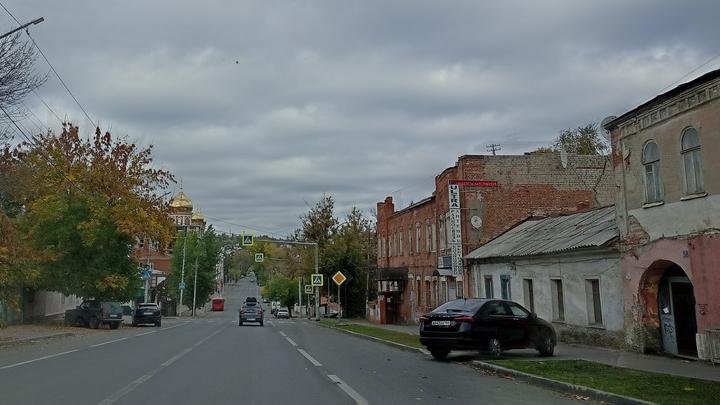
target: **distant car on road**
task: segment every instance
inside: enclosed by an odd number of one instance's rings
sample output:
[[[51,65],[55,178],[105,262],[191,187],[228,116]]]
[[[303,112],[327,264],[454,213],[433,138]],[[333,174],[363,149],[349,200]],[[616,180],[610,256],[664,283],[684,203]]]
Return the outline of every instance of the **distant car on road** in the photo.
[[[115,329],[119,328],[122,322],[123,311],[122,306],[119,302],[115,302],[92,300],[87,300],[80,305],[73,309],[65,311],[65,315],[64,322],[69,325],[81,325],[96,329],[103,324],[107,324],[111,329]]]
[[[133,326],[136,326],[140,324],[153,324],[157,327],[161,327],[161,318],[162,320],[160,309],[158,305],[154,303],[142,303],[137,305],[133,314],[132,323]]]
[[[552,356],[557,340],[556,334],[552,325],[513,301],[492,299],[458,299],[443,304],[431,312],[420,317],[420,340],[436,359],[445,359],[451,350],[477,350],[489,352],[496,356],[500,355],[502,351],[510,349],[535,348],[541,356]]]
[[[258,303],[257,298],[253,297],[247,297],[242,307],[239,311],[239,326],[243,326],[247,322],[256,322],[263,326],[264,322],[264,312],[262,308],[261,304]]]
[[[285,318],[285,319],[289,319],[290,315],[289,314],[289,310],[286,308],[281,308],[279,309],[278,309],[275,315],[278,319]]]

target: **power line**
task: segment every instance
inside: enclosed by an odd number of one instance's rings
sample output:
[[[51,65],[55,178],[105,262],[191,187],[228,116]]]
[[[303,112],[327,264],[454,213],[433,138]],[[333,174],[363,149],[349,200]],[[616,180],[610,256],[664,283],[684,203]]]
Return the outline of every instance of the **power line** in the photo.
[[[62,125],[65,121],[61,118],[59,116],[45,101],[34,89],[33,93],[43,104],[57,119]]]
[[[240,228],[245,228],[270,235],[274,235],[278,236],[282,234],[279,233],[273,232],[268,231],[270,230],[265,230],[253,227],[246,225],[235,223],[218,218],[213,217],[203,214],[206,218],[222,222],[230,225],[239,227]]]
[[[96,125],[85,109],[74,94],[72,92],[67,85],[43,51],[39,46],[33,37],[30,35],[29,30],[25,30],[27,35],[48,65],[59,81],[65,89],[81,110],[90,123],[94,126]],[[2,7],[5,11],[18,25],[22,25],[19,21],[7,8],[4,4],[0,3],[0,7]]]

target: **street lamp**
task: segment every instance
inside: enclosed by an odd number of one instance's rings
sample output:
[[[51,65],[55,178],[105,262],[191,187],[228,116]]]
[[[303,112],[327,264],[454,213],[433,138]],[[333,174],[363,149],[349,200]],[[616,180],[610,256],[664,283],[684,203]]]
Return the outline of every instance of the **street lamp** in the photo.
[[[0,35],[0,40],[13,34],[19,31],[27,28],[32,25],[36,25],[44,21],[44,17],[39,17],[39,18],[20,26],[4,34]]]

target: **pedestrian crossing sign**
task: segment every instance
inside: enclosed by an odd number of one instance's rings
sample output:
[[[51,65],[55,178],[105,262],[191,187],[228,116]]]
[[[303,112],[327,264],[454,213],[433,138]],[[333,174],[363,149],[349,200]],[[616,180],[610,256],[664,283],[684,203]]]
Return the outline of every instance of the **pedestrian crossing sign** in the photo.
[[[250,234],[243,234],[242,237],[242,245],[245,246],[252,246],[254,243],[254,235]]]
[[[264,254],[262,253],[255,253],[255,262],[260,263],[264,261]]]
[[[304,289],[305,294],[312,294],[313,292],[313,286],[311,285],[306,285],[305,284]]]
[[[312,274],[311,277],[311,286],[322,286],[324,285],[323,278],[323,274]]]

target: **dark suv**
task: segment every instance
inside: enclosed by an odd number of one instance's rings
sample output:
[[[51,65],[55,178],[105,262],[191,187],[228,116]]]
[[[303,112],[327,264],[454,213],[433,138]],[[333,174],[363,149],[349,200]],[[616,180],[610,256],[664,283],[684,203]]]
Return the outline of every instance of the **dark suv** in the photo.
[[[264,312],[261,305],[255,297],[247,297],[242,307],[239,311],[239,326],[243,326],[244,322],[258,322],[263,327],[263,316]]]
[[[111,302],[92,300],[87,300],[75,308],[65,312],[65,323],[71,325],[80,325],[87,326],[93,329],[97,329],[100,325],[105,324],[109,325],[111,329],[116,329],[121,325],[122,321],[123,312],[121,304],[117,302]]]
[[[158,327],[162,326],[161,325],[161,314],[160,309],[158,305],[154,303],[139,303],[133,313],[132,325],[136,326],[140,324],[153,324]]]

